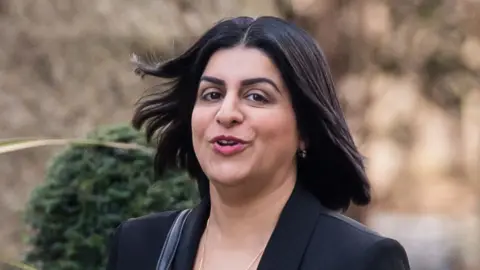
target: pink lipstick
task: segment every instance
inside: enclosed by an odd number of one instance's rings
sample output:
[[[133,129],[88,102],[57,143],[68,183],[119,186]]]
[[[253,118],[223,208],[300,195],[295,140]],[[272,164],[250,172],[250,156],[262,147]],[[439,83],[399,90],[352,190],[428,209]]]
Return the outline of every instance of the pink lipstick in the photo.
[[[214,138],[210,141],[213,145],[213,147],[216,152],[221,154],[227,156],[233,155],[241,152],[246,148],[247,142],[244,141],[236,137],[232,136],[227,136],[221,135],[223,136],[218,136]]]

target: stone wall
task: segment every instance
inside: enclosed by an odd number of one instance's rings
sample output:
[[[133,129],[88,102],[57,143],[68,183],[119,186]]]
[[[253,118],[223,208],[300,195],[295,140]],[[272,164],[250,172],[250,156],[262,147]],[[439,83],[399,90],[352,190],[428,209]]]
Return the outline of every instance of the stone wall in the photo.
[[[399,236],[410,249],[413,257],[423,258],[414,269],[440,269],[436,268],[420,268],[420,264],[428,265],[428,260],[442,261],[447,253],[455,250],[455,261],[462,261],[465,268],[478,269],[478,252],[480,248],[479,226],[480,152],[480,3],[476,1],[376,1],[295,0],[284,2],[291,9],[290,18],[305,26],[314,34],[325,49],[332,63],[340,95],[344,103],[349,123],[362,152],[366,155],[369,175],[373,185],[375,201],[368,211],[370,218],[365,221],[387,235]],[[434,224],[442,224],[445,219],[456,226],[437,226],[430,230],[428,226],[423,226],[425,219]],[[427,248],[442,258],[420,253],[422,248]],[[402,236],[409,228],[423,228],[416,231],[412,229],[410,238]],[[396,218],[389,218],[393,212]],[[437,244],[433,245],[432,238]]]

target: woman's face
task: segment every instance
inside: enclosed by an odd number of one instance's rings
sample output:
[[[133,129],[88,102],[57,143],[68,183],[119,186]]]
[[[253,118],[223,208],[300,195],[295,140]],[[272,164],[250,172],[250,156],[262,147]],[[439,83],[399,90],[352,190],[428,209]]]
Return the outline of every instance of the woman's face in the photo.
[[[250,179],[272,179],[280,172],[285,173],[285,168],[295,169],[295,153],[300,146],[295,117],[289,94],[282,80],[280,72],[269,58],[261,50],[250,48],[236,47],[217,51],[210,59],[199,83],[196,102],[192,114],[192,137],[194,150],[198,160],[204,172],[210,180],[224,185],[233,186],[242,184]]]

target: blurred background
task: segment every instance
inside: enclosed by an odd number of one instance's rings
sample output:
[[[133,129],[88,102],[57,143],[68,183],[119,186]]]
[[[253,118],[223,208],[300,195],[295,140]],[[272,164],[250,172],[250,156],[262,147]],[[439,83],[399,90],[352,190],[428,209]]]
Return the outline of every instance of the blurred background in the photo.
[[[293,21],[310,32],[318,41],[328,58],[348,120],[358,146],[367,158],[367,167],[374,191],[374,202],[367,208],[352,208],[348,214],[385,235],[396,238],[406,247],[413,269],[460,270],[480,269],[480,0],[300,0],[143,0],[139,1],[109,0],[84,1],[76,0],[0,0],[0,139],[18,137],[76,138],[84,136],[99,126],[130,121],[135,101],[154,82],[149,79],[142,81],[133,74],[130,59],[131,52],[153,52],[157,58],[166,59],[178,54],[215,22],[224,17],[240,15],[275,15]],[[0,257],[20,261],[28,247],[24,240],[26,231],[23,216],[32,191],[43,182],[49,160],[63,147],[58,146],[31,149],[0,155]]]

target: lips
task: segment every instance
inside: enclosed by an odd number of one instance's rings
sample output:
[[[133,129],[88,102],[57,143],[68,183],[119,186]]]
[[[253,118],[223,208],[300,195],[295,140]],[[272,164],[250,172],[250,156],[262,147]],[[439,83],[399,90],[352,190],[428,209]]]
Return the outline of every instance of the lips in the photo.
[[[212,143],[214,151],[218,153],[227,156],[233,155],[241,152],[246,148],[247,144],[247,142],[243,140],[233,136],[225,136],[221,135],[223,136],[218,136],[209,141]]]

